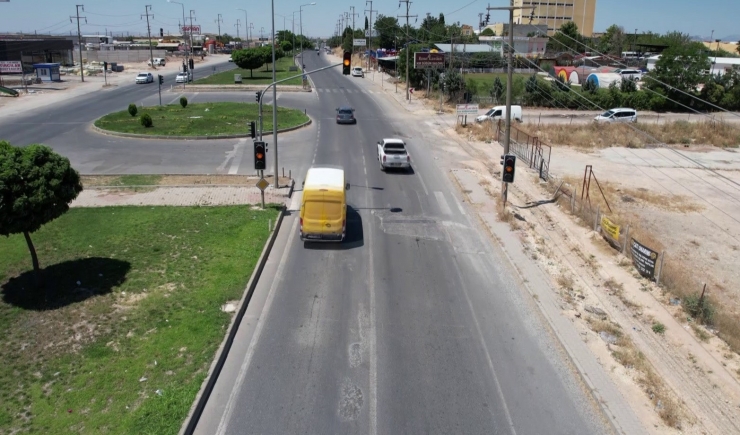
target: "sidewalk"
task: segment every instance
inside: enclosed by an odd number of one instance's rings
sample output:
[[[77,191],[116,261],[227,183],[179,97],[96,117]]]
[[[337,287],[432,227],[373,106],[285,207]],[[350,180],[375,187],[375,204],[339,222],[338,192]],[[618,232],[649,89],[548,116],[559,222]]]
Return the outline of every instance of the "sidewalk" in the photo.
[[[240,186],[206,187],[179,187],[165,186],[163,187],[143,187],[87,188],[72,202],[71,207],[140,206],[208,206],[261,204],[261,193],[257,187]],[[285,188],[275,189],[268,187],[265,191],[265,203],[280,204],[287,204],[290,199],[288,195],[291,189]]]

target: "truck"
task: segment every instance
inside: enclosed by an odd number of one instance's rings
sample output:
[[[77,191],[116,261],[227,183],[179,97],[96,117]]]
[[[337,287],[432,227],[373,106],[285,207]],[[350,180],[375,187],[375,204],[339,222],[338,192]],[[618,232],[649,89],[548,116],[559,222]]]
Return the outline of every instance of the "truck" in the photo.
[[[388,168],[394,168],[410,170],[411,168],[411,159],[406,149],[405,143],[402,139],[390,138],[386,138],[377,142],[377,159],[378,159],[381,171],[385,171]]]
[[[345,173],[342,168],[331,166],[312,166],[308,171],[303,186],[303,193],[299,215],[300,219],[300,240],[305,241],[332,242],[342,242],[346,236],[346,193],[350,188],[350,184],[345,182]]]

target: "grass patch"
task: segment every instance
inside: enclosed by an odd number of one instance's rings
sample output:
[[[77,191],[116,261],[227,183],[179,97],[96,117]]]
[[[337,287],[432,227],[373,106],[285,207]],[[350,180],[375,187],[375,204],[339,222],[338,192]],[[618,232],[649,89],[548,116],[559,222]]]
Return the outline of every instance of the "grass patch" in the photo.
[[[0,327],[4,338],[0,343],[0,382],[3,386],[0,402],[0,433],[68,433],[73,432],[119,434],[140,433],[176,434],[202,382],[231,317],[219,309],[226,301],[238,300],[268,237],[267,220],[277,218],[277,209],[263,211],[242,207],[110,207],[73,210],[32,234],[47,283],[48,303],[30,287],[30,257],[22,235],[0,239],[0,284],[3,293],[0,303]]]
[[[272,65],[268,64],[260,68],[252,71],[239,68],[234,69],[211,75],[197,80],[193,82],[194,84],[215,85],[234,85],[234,74],[242,74],[242,85],[269,84],[273,82],[272,77]],[[292,57],[288,56],[276,61],[276,79],[279,80],[301,73],[300,69],[297,71],[289,71],[289,67],[296,65]],[[298,77],[277,85],[302,85],[302,78]]]
[[[655,322],[652,326],[652,329],[654,333],[662,335],[665,333],[666,329],[665,325],[659,322]]]
[[[704,330],[703,328],[692,322],[690,325],[696,336],[700,341],[705,342],[705,343],[710,341],[711,335]]]
[[[248,121],[256,121],[258,117],[258,105],[253,103],[217,102],[215,103],[195,103],[183,108],[178,104],[163,106],[152,106],[140,108],[140,113],[147,113],[153,118],[153,126],[149,128],[143,127],[139,122],[138,117],[131,117],[127,110],[111,113],[95,121],[95,126],[102,129],[117,132],[142,134],[154,136],[199,136],[248,135]],[[302,111],[283,107],[278,107],[277,113],[279,129],[294,127],[310,120]],[[272,116],[265,116],[263,120],[264,131],[272,131]],[[263,104],[263,115],[272,112],[272,106]]]

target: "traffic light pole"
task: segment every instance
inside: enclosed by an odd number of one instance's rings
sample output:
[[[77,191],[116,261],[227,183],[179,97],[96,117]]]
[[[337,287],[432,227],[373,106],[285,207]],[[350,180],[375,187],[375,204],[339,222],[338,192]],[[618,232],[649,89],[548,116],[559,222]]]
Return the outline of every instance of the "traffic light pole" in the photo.
[[[259,95],[260,95],[258,102],[259,106],[258,110],[259,140],[263,141],[262,112],[262,105],[265,93],[272,87],[278,84],[289,80],[332,68],[343,65],[342,63],[338,63],[310,71],[307,71],[287,78],[275,81],[267,86]],[[273,102],[273,131],[276,137],[277,131],[277,104],[275,96]],[[278,173],[277,150],[275,150],[275,187],[278,188]],[[274,96],[276,93],[276,89],[273,94]]]
[[[159,105],[162,106],[161,92],[162,76],[160,75],[158,75],[158,87],[159,101]]]

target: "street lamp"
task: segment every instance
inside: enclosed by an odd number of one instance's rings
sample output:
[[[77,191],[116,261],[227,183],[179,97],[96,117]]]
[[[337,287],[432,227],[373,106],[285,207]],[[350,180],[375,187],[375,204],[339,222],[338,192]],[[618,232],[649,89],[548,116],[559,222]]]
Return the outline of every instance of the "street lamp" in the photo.
[[[294,14],[300,11],[293,11],[292,13],[293,17],[292,22],[292,32],[293,36],[292,47],[292,51],[294,57],[295,47],[295,34],[294,23],[295,19]]]
[[[182,28],[181,28],[183,39],[185,36],[185,34],[183,29],[185,25],[185,12],[184,5],[183,3],[171,0],[167,0],[168,3],[175,3],[181,5],[182,9],[182,17],[183,15]],[[186,57],[186,62],[188,58],[188,52],[186,49],[185,53]]]
[[[715,41],[717,44],[717,49],[715,53],[715,58],[713,63],[712,64],[711,73],[713,76],[714,72],[714,69],[717,59],[720,47],[720,45],[721,39],[716,39]]]
[[[302,71],[305,72],[305,69],[303,65],[303,47],[302,42],[303,42],[302,21],[302,7],[306,6],[315,5],[316,5],[316,2],[310,2],[312,3],[305,4],[300,6],[299,9],[300,28],[301,38],[300,45],[301,59]]]
[[[247,42],[247,48],[249,48],[250,41],[249,32],[248,18],[247,14],[247,10],[241,8],[237,8],[237,10],[240,10],[244,12],[245,14],[245,22],[244,20],[245,26],[245,30]]]

